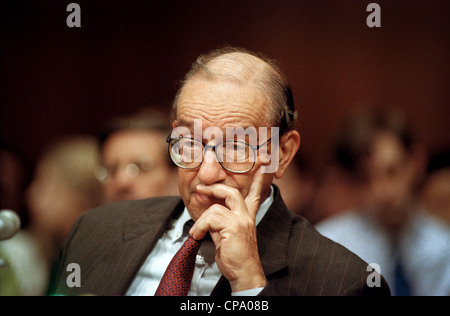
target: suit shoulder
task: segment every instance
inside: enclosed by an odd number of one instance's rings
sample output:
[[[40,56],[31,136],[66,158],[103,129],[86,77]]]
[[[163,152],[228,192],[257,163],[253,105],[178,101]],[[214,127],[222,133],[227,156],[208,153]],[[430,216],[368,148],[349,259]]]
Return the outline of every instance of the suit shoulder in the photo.
[[[294,239],[302,239],[302,243],[306,244],[310,246],[315,245],[315,247],[305,247],[314,253],[315,250],[315,256],[327,256],[331,253],[338,258],[346,257],[344,258],[351,258],[354,265],[356,263],[366,267],[367,263],[354,253],[340,244],[334,241],[323,235],[307,220],[299,216],[294,215],[294,216],[291,234]]]
[[[176,196],[164,196],[138,200],[131,200],[121,201],[103,205],[87,211],[82,216],[84,220],[91,220],[97,218],[102,218],[106,215],[111,218],[124,216],[131,218],[138,216],[144,212],[152,211],[153,212],[166,212],[172,210],[182,202],[180,197]]]
[[[301,288],[301,293],[308,295],[368,295],[372,294],[376,295],[389,293],[389,289],[383,277],[380,275],[381,288],[368,288],[366,280],[372,271],[367,263],[357,255],[340,244],[335,242],[319,233],[307,220],[301,217],[294,216],[289,245],[290,256],[296,257],[294,266],[291,267],[297,276],[307,276],[298,284],[308,284]],[[305,279],[311,281],[305,283]]]

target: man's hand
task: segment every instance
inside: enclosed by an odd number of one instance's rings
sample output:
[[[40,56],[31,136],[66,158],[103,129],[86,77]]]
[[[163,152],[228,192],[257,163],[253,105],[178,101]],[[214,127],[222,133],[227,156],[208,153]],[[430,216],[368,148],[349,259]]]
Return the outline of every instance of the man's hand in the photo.
[[[259,257],[257,245],[255,218],[260,205],[264,175],[259,169],[255,174],[247,197],[244,199],[238,190],[222,184],[215,184],[208,186],[198,184],[197,189],[199,193],[225,200],[225,205],[215,204],[208,208],[195,223],[190,232],[193,238],[199,240],[209,231],[216,248],[216,262],[220,271],[230,283],[233,292],[237,292],[265,286],[266,280]]]

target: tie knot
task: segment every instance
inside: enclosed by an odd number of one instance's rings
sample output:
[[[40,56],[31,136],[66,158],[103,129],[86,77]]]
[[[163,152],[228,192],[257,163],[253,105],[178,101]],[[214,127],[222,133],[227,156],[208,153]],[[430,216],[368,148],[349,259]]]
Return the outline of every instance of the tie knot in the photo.
[[[193,226],[195,222],[191,219],[189,220],[184,224],[183,229],[183,235],[188,235],[190,230]]]
[[[186,228],[191,229],[195,222],[194,221],[194,220],[191,219],[189,220],[184,224]]]
[[[195,222],[191,219],[184,224],[183,231],[183,233],[185,236],[189,234],[190,229],[191,229]],[[200,240],[197,241],[200,242],[207,240],[212,241],[212,239],[209,232],[207,232],[204,237]]]

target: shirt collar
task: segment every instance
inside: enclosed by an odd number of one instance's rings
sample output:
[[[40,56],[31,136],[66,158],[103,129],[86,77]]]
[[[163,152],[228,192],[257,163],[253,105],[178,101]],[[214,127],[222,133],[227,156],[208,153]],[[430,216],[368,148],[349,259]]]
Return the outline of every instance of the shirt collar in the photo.
[[[257,213],[255,221],[255,225],[257,226],[267,212],[273,202],[274,198],[274,189],[272,185],[270,186],[271,190],[269,195],[266,199],[260,206]]]

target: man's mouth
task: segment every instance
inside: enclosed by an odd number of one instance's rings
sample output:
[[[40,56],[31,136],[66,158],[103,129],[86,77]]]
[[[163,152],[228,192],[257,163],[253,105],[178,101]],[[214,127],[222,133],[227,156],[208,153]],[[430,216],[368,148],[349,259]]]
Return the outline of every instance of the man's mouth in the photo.
[[[197,201],[201,204],[211,206],[209,205],[218,204],[224,205],[224,200],[215,198],[213,196],[207,195],[202,194],[197,192],[194,192],[194,195]]]

